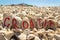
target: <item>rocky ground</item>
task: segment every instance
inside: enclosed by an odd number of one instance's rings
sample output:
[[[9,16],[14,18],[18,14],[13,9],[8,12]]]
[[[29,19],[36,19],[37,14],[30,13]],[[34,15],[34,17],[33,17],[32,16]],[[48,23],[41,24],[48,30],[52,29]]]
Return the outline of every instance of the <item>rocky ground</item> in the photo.
[[[60,40],[60,6],[57,7],[37,7],[37,6],[32,6],[32,5],[25,5],[25,4],[20,4],[20,5],[6,5],[6,6],[0,6],[0,29],[1,29],[0,34],[2,35],[0,37],[2,38],[0,40],[5,40],[6,39],[6,40],[13,40],[14,38],[15,40]],[[2,23],[3,23],[3,16],[4,14],[13,14],[19,17],[21,17],[21,18],[25,18],[25,17],[31,17],[31,18],[41,17],[42,19],[45,19],[46,18],[46,19],[52,19],[54,21],[57,27],[55,30],[49,29],[48,30],[45,30],[43,27],[42,29],[36,29],[35,27],[32,31],[29,29],[22,30],[22,29],[12,29],[12,30],[6,28],[2,28]],[[14,34],[15,36],[13,36]],[[6,38],[4,39],[4,38]],[[13,37],[12,36],[13,36]],[[15,39],[16,38],[16,39]]]

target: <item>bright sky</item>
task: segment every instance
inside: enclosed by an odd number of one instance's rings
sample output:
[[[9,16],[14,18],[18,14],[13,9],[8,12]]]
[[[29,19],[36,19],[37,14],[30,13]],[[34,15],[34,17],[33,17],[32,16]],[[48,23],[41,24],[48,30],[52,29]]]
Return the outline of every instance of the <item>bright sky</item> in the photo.
[[[23,3],[28,4],[40,6],[60,6],[60,0],[0,0],[0,6],[2,3],[2,5],[15,4],[19,4]]]

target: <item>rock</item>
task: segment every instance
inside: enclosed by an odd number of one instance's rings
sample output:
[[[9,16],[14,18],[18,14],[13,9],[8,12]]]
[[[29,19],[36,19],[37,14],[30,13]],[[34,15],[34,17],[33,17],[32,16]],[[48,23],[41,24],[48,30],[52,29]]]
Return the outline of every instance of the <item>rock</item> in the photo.
[[[9,31],[5,30],[1,30],[0,33],[4,34],[5,38],[9,40],[14,34],[12,31],[8,30]]]
[[[29,34],[27,38],[29,40],[40,40],[40,38],[39,37],[34,35],[35,34]]]
[[[23,32],[24,34],[29,35],[30,33],[30,29],[25,29]]]
[[[3,15],[3,22],[4,26],[9,27],[9,29],[12,25],[12,14],[7,14],[7,13]],[[9,24],[9,25],[8,26],[8,24]]]
[[[55,34],[55,36],[54,36],[56,40],[60,40],[60,35],[59,34]]]
[[[22,33],[18,36],[19,40],[26,40],[26,34]]]
[[[1,33],[0,36],[0,40],[6,40],[6,38],[4,38],[4,37]]]
[[[0,20],[3,20],[3,14],[0,14]]]
[[[16,21],[17,28],[21,28],[20,29],[22,28],[22,24],[20,23],[22,23],[22,19],[20,17],[16,16],[13,15],[12,17],[12,21],[14,17]]]

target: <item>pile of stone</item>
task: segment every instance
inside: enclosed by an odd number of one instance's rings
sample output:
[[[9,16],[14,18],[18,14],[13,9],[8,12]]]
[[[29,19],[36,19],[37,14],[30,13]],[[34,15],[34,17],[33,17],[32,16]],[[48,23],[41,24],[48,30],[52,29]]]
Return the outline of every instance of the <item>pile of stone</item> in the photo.
[[[11,29],[13,30],[8,29],[0,30],[0,36],[1,38],[0,39],[3,40],[60,40],[60,28],[58,28],[54,31],[50,29],[46,31],[45,29],[41,29],[37,30],[35,27],[31,32],[29,29],[25,29],[24,31],[21,29]]]
[[[60,7],[38,7],[32,6],[34,7],[28,6],[23,6],[17,5],[19,6],[0,6],[0,38],[1,36],[0,40],[60,40]],[[40,29],[34,28],[32,30],[28,28],[29,29],[21,29],[20,24],[21,26],[21,21],[25,20],[26,22],[27,20],[28,24],[31,17],[33,20],[34,21],[37,21],[35,20],[34,19],[39,18],[44,19],[53,20],[55,24],[55,26],[51,28],[54,28],[56,25],[56,29],[52,30],[54,29],[49,29],[47,30],[43,28],[38,28]],[[13,29],[8,28],[5,26],[4,25],[4,20],[6,17],[10,17],[12,19],[13,18],[14,18],[18,21],[18,25],[17,23],[18,26],[18,29],[15,29],[11,28]],[[11,25],[9,26],[13,25],[11,24],[11,20],[9,21],[7,21],[6,24],[10,23]],[[33,22],[35,23],[37,22],[35,22]],[[7,15],[6,16],[6,14],[7,14]],[[13,15],[13,16],[12,17],[12,15]],[[29,25],[29,27],[30,27],[30,26]]]

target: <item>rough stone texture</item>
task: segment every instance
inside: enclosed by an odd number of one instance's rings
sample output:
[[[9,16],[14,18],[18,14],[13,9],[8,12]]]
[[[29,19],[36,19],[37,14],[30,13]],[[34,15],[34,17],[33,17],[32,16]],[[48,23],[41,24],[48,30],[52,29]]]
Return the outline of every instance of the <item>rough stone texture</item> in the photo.
[[[60,22],[59,18],[60,20],[59,16],[60,18],[59,14],[60,16],[60,7],[59,6],[57,7],[40,7],[32,6],[28,6],[22,5],[24,6],[20,5],[17,5],[13,6],[9,5],[7,6],[0,6],[0,16],[1,14],[0,19],[1,21],[3,19],[2,15],[6,13],[9,14],[14,13],[12,14],[16,15],[20,17],[29,16],[30,17],[35,16],[44,18],[45,17],[51,17],[48,19],[52,19],[52,15],[55,21],[57,18],[58,22]]]
[[[20,21],[19,18],[17,18],[17,17],[21,17],[21,20],[23,19],[29,21],[30,18],[33,18],[33,21],[37,16],[38,18],[42,18],[43,19],[44,18],[44,19],[52,19],[54,22],[56,27],[57,26],[60,27],[60,6],[57,7],[36,7],[36,6],[26,6],[26,5],[14,5],[13,7],[12,5],[8,5],[8,6],[0,6],[0,26],[2,24],[3,20],[5,17],[7,17],[7,16],[4,16],[4,18],[3,18],[3,14],[8,14],[9,17],[9,14],[13,14],[13,15],[18,16],[16,17],[17,20]],[[47,31],[45,29],[40,29],[38,30],[36,29],[36,30],[30,31],[31,32],[31,34],[35,35],[36,37],[38,37],[38,33],[40,36],[42,36],[41,38],[43,39],[47,39],[48,40],[48,37],[52,38],[53,40],[54,36],[54,35],[57,40],[60,40],[60,36],[58,36],[54,34],[60,34],[60,30],[57,29],[54,31],[54,30],[52,31],[52,30],[49,30]],[[21,35],[17,37],[21,38],[21,40],[26,40],[26,37],[27,35],[26,34],[23,34],[23,31]],[[0,35],[0,40],[5,40],[2,35]],[[25,39],[22,39],[23,37],[25,37]],[[10,23],[10,22],[7,22],[7,23]],[[27,16],[28,18],[26,18]],[[44,37],[42,35],[44,35]],[[22,36],[25,35],[25,36]],[[28,35],[30,35],[28,34]],[[41,35],[41,34],[43,34]],[[26,18],[26,19],[25,18]],[[29,18],[29,19],[28,18]],[[59,28],[60,29],[60,28]],[[37,31],[36,31],[37,30]],[[14,32],[14,31],[13,31]],[[0,32],[1,33],[1,32]],[[8,35],[9,36],[9,35]],[[42,38],[43,37],[43,38]],[[47,38],[46,37],[47,37]],[[8,39],[8,38],[7,39]],[[37,40],[37,39],[36,39]],[[50,40],[51,40],[51,39]]]
[[[0,40],[6,40],[3,35],[0,34]]]

